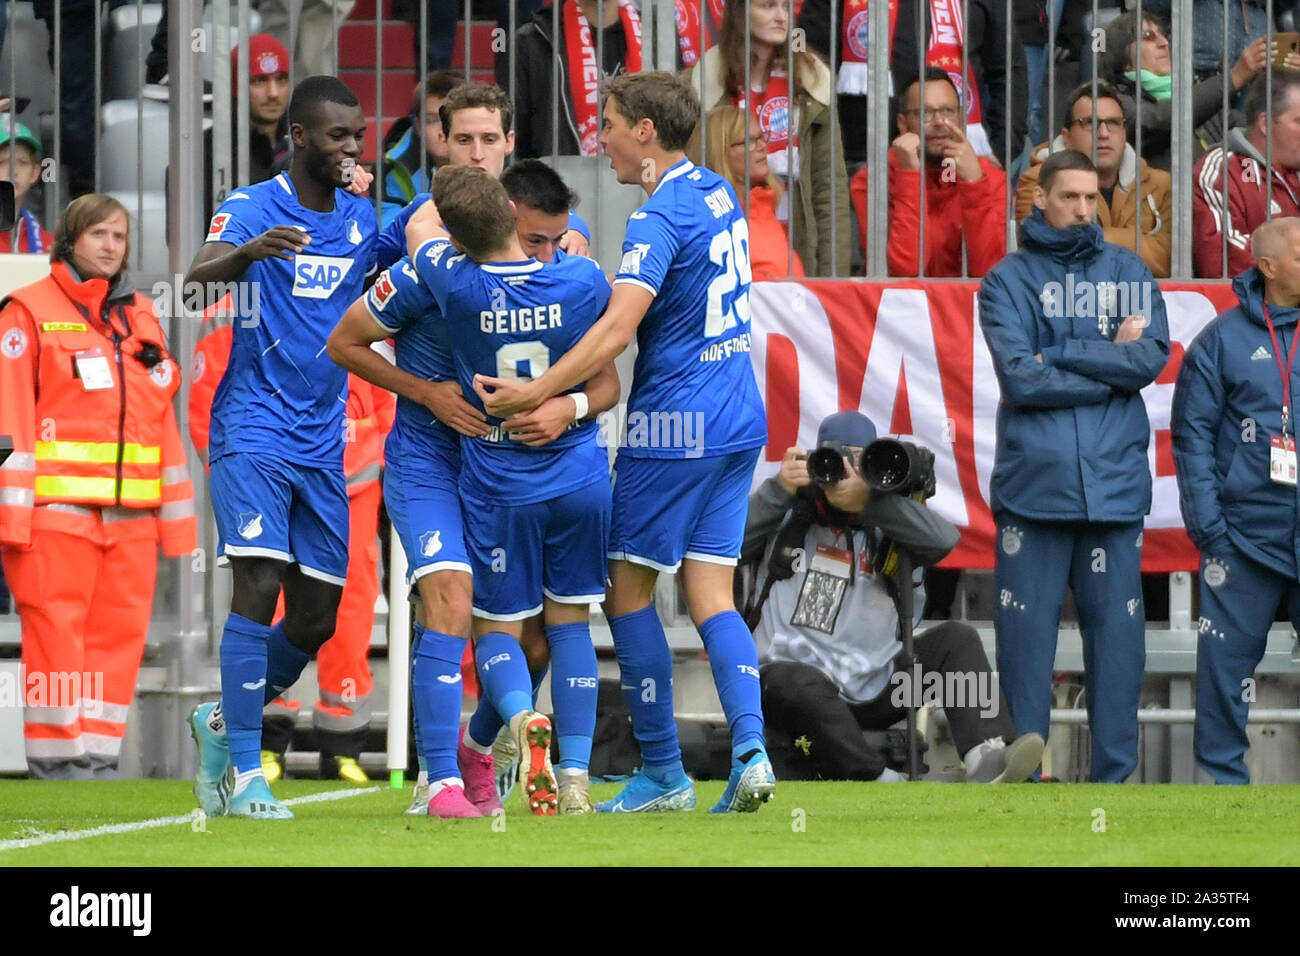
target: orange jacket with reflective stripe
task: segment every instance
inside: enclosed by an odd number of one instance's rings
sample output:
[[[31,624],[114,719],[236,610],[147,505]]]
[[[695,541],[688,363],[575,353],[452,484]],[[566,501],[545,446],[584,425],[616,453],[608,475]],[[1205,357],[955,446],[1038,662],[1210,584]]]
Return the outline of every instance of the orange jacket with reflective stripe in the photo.
[[[396,400],[392,394],[350,373],[348,377],[349,395],[345,413],[344,467],[350,497],[366,485],[377,481],[383,461],[383,442],[394,421]],[[229,364],[233,332],[233,308],[227,298],[209,307],[205,314],[201,337],[196,345],[188,407],[188,425],[195,448],[203,462],[208,462],[211,409],[216,390]]]
[[[15,291],[0,304],[0,435],[12,436],[15,451],[0,469],[0,545],[29,546],[34,507],[57,503],[129,509],[157,519],[157,534],[167,555],[187,554],[197,546],[193,493],[172,401],[180,385],[179,368],[166,352],[165,339],[150,300],[132,291],[112,293],[106,279],[79,281],[64,263],[53,263],[49,277]]]

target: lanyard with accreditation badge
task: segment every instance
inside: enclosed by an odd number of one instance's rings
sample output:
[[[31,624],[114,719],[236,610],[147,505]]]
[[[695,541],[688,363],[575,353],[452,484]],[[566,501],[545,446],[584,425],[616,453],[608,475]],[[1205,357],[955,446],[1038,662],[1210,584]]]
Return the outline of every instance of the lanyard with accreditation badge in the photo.
[[[1296,442],[1290,431],[1291,391],[1290,387],[1291,373],[1297,351],[1294,335],[1284,368],[1278,337],[1265,302],[1264,314],[1274,350],[1274,355],[1282,381],[1281,436],[1270,436],[1270,481],[1294,488],[1297,484],[1297,459]]]

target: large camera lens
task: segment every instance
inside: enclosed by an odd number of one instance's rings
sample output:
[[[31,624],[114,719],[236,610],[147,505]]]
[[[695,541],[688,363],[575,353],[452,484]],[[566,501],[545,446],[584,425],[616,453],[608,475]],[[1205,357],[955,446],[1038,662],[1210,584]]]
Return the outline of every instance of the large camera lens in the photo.
[[[885,438],[874,441],[864,451],[861,465],[864,481],[874,490],[885,492],[904,491],[913,479],[914,464],[912,450],[916,447],[897,440]]]
[[[815,484],[823,486],[837,483],[845,478],[846,474],[841,453],[837,448],[824,447],[814,450],[809,454],[807,462],[810,477]]]

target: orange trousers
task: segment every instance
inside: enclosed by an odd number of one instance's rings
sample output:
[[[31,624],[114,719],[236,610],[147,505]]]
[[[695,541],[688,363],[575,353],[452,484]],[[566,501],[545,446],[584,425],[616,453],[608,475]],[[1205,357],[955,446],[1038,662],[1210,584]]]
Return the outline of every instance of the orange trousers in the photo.
[[[24,733],[29,770],[34,777],[85,778],[115,772],[143,653],[151,614],[157,565],[157,530],[152,518],[106,523],[94,508],[85,510],[85,534],[35,529],[31,550],[1,549],[5,574],[21,621],[21,653],[24,672]]]

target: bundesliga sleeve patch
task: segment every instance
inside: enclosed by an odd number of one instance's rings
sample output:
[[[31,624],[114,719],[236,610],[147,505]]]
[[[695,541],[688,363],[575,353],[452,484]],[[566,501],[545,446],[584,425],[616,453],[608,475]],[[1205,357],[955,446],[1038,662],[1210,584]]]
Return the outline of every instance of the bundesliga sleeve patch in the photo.
[[[230,213],[219,213],[212,218],[207,237],[207,241],[216,240],[221,238],[232,216]]]
[[[376,308],[382,311],[395,292],[395,287],[387,270],[385,270],[376,280],[371,289],[372,302]]]

